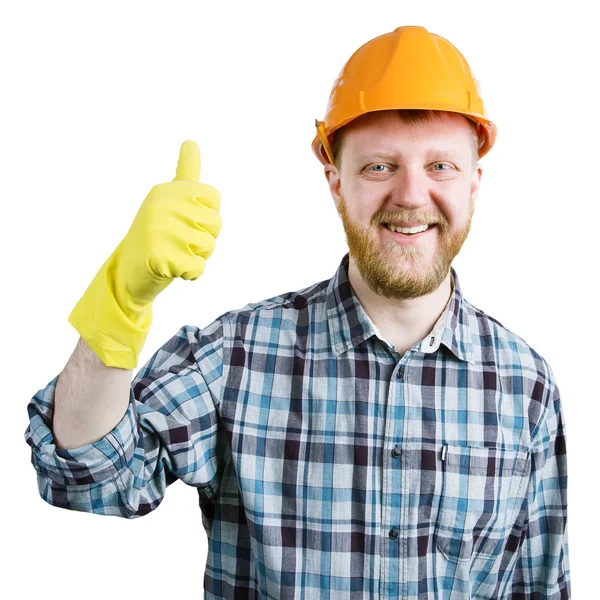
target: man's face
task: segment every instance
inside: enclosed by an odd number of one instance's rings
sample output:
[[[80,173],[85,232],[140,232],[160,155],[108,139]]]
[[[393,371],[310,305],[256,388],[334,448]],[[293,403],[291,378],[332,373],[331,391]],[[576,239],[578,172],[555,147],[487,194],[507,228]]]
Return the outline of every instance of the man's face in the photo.
[[[450,113],[423,123],[405,124],[390,110],[363,115],[345,127],[341,172],[331,165],[324,167],[336,208],[342,219],[351,258],[364,280],[375,293],[385,297],[399,299],[420,297],[437,289],[447,276],[452,262],[468,236],[482,173],[481,166],[473,164],[472,130],[463,116]],[[391,231],[384,223],[405,224],[434,224],[426,232],[410,235]]]

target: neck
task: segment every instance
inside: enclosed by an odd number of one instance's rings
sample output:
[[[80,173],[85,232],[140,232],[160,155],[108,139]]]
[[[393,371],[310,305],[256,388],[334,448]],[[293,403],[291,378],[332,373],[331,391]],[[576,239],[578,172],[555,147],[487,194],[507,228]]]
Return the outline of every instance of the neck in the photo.
[[[354,292],[366,313],[385,339],[391,344],[402,354],[428,335],[444,310],[453,290],[452,276],[450,271],[439,287],[429,294],[417,298],[405,299],[386,298],[375,293],[364,281],[351,256],[348,267],[348,277]]]

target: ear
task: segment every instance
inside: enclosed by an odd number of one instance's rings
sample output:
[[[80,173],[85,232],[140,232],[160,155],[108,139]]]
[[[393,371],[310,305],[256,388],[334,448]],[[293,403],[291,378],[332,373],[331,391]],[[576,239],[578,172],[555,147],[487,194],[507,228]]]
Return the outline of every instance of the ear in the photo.
[[[475,207],[477,200],[480,187],[481,179],[483,171],[481,164],[478,162],[475,169],[473,171],[471,183],[471,200]]]
[[[330,192],[334,201],[337,210],[340,200],[340,193],[339,195],[341,184],[341,173],[334,165],[328,164],[324,166],[324,173],[329,185]]]

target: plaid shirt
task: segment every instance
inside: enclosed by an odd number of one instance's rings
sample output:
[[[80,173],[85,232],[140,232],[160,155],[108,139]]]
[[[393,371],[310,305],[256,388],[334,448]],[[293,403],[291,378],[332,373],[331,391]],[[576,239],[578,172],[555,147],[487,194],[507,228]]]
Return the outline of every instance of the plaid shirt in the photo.
[[[56,507],[127,518],[141,517],[159,506],[168,486],[179,478],[197,489],[209,546],[204,581],[205,599],[303,599],[362,600],[378,598],[433,599],[563,599],[571,597],[567,534],[567,476],[565,429],[558,387],[549,364],[523,340],[463,298],[454,268],[451,299],[431,332],[402,356],[380,336],[350,287],[345,254],[334,278],[223,314],[204,329],[185,325],[155,353],[132,380],[129,408],[117,427],[99,441],[76,449],[56,449],[50,428],[57,377],[31,399],[25,440],[31,447],[41,498]]]

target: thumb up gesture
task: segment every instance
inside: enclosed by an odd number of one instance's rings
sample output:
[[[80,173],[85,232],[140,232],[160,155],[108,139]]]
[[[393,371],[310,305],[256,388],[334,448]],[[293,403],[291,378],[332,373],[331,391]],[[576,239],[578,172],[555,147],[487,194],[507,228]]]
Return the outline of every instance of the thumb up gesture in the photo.
[[[206,260],[212,254],[222,225],[220,214],[220,194],[214,187],[199,182],[201,161],[197,143],[188,140],[181,145],[174,181],[154,186],[143,202],[128,232],[98,273],[69,316],[69,321],[93,350],[106,365],[130,369],[134,368],[150,327],[152,316],[152,304],[157,295],[177,277],[195,280],[204,273]]]
[[[120,301],[137,311],[152,303],[156,296],[177,277],[189,280],[199,279],[205,269],[205,261],[213,252],[222,224],[220,213],[220,194],[214,187],[199,182],[201,163],[200,154],[197,144],[192,141],[185,141],[181,146],[175,177],[172,182],[160,184],[153,187],[141,206],[127,234],[118,247],[115,270],[119,278]]]

